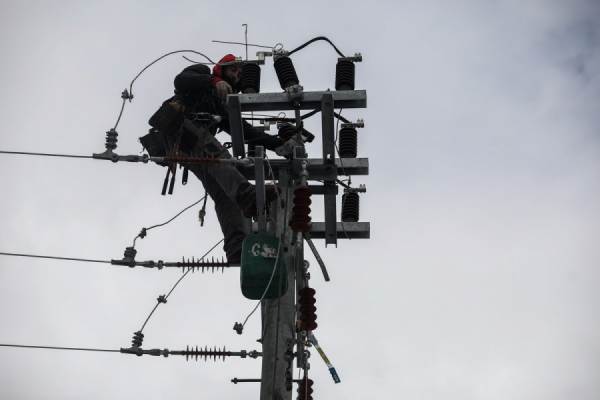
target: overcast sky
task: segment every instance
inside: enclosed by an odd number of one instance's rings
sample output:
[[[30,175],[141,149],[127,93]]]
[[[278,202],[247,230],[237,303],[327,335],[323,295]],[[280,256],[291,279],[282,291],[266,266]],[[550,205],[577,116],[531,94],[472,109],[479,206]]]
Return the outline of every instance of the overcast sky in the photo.
[[[353,177],[353,184],[366,184],[368,192],[361,196],[361,221],[371,221],[371,240],[341,240],[337,248],[316,242],[332,278],[325,284],[314,261],[311,283],[317,291],[319,327],[314,333],[342,379],[336,386],[316,351],[311,359],[314,399],[445,399],[551,400],[600,398],[600,245],[600,4],[596,1],[377,1],[335,1],[175,2],[153,1],[0,1],[0,150],[90,155],[104,150],[104,133],[114,126],[121,104],[120,94],[144,66],[169,51],[192,48],[216,60],[228,52],[245,57],[244,47],[211,43],[215,40],[244,41],[244,23],[249,24],[248,42],[272,46],[280,42],[288,51],[316,36],[328,36],[345,55],[361,52],[365,60],[356,67],[356,87],[368,91],[368,109],[342,111],[348,119],[364,118],[366,127],[359,131],[359,157],[370,157],[370,175]],[[141,228],[164,222],[205,194],[199,182],[192,178],[186,187],[176,184],[174,196],[160,196],[165,170],[155,165],[0,154],[0,251],[106,260],[120,258]],[[168,293],[181,272],[0,256],[0,343],[114,349],[128,346],[161,294]],[[0,348],[0,399],[147,399],[184,398],[223,399],[258,398],[259,384],[231,384],[231,378],[260,378],[261,360],[232,358],[218,362],[186,362],[184,358],[6,348]],[[260,351],[260,316],[252,317],[241,337],[232,330],[255,306],[240,294],[238,272],[188,275],[146,325],[144,347],[180,350],[191,344]],[[152,66],[136,82],[119,127],[118,154],[139,154],[149,117],[173,91],[173,77],[190,63],[175,54]],[[204,228],[199,226],[196,206],[165,227],[150,231],[137,245],[138,260],[172,260],[202,255],[222,237],[211,202]],[[291,56],[305,90],[333,89],[336,54],[326,42],[317,42]],[[262,92],[280,92],[270,59],[262,69]],[[307,121],[307,128],[319,136],[319,116]],[[319,140],[307,148],[313,158],[321,153]],[[322,221],[323,211],[317,202],[312,218]]]

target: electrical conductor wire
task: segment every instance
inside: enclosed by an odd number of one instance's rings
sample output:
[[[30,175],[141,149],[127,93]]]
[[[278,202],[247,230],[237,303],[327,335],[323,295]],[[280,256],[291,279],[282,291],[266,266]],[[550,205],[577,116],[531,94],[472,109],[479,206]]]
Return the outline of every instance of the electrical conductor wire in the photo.
[[[294,53],[304,48],[310,44],[316,41],[323,40],[328,42],[335,50],[340,56],[341,57],[345,57],[343,53],[341,53],[337,47],[327,38],[323,36],[319,36],[312,39],[288,53],[287,55],[290,56]]]
[[[165,302],[171,294],[178,285],[189,272],[193,270],[193,268],[189,268],[187,272],[185,272],[181,278],[177,281],[173,287],[165,297]],[[159,302],[158,302],[153,309],[147,318],[142,327],[139,331],[141,333],[145,327],[151,317],[159,305],[163,303]],[[225,239],[222,239],[218,242],[197,261],[201,261],[221,243]]]
[[[107,352],[115,352],[119,353],[121,350],[103,349],[80,348],[63,347],[43,346],[24,345],[4,344],[0,344],[0,347],[4,347],[25,348],[43,349],[64,350],[69,350],[84,351]]]
[[[111,263],[111,261],[101,260],[84,259],[78,258],[57,257],[53,256],[46,256],[26,254],[10,253],[0,252],[0,255],[12,256],[25,257],[35,258],[54,259],[58,260],[79,261],[85,262],[106,263]]]
[[[204,194],[206,195],[196,202],[185,208],[172,218],[166,222],[164,223],[155,225],[148,228],[144,228],[143,227],[142,232],[146,232],[154,228],[161,227],[171,222],[183,213],[194,206],[206,199],[207,195],[208,194]],[[136,247],[135,246],[137,238],[142,238],[141,233],[134,238],[133,245],[134,249]]]
[[[47,156],[56,157],[78,158],[93,158],[93,156],[73,155],[57,154],[45,153],[23,152],[5,151],[1,151],[0,149],[0,153],[3,154],[25,155]]]

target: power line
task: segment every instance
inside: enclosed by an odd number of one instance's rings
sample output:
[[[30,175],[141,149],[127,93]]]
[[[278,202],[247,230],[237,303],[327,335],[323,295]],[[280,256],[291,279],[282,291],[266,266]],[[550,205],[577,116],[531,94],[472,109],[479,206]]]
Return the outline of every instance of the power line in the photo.
[[[79,158],[93,158],[93,156],[71,155],[60,154],[42,153],[26,152],[22,152],[4,151],[0,150],[1,155],[2,154],[6,154],[25,155],[48,156],[54,157],[58,157]]]
[[[65,350],[85,351],[106,352],[120,352],[120,350],[102,349],[81,348],[63,347],[40,346],[23,345],[5,344],[0,344],[0,347],[26,348],[42,349]]]
[[[79,261],[85,262],[106,263],[111,263],[111,261],[101,260],[84,259],[78,258],[57,257],[53,256],[46,256],[26,254],[10,253],[0,252],[0,255],[12,256],[25,257],[35,258],[54,259],[58,260]]]

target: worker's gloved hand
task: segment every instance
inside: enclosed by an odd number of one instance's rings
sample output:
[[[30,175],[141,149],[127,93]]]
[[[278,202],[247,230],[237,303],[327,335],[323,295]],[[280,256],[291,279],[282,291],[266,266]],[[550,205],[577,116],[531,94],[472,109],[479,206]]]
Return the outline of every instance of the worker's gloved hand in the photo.
[[[284,139],[288,139],[297,134],[297,128],[292,124],[287,122],[281,124],[278,131],[278,136]],[[314,141],[315,136],[304,128],[302,128],[302,134],[304,143]]]
[[[304,143],[300,141],[295,137],[292,137],[282,145],[276,148],[275,151],[277,155],[287,158],[292,158],[293,152],[294,147],[301,146],[303,150],[305,156]]]
[[[230,85],[226,82],[222,80],[215,84],[215,88],[217,92],[217,96],[221,98],[222,100],[226,100],[228,94],[232,94],[234,92],[233,91]]]

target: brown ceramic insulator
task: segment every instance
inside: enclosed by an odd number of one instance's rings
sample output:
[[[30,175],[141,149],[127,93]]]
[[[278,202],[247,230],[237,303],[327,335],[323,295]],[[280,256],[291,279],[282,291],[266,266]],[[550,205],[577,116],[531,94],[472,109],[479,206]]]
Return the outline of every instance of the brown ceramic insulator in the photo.
[[[294,191],[294,206],[292,210],[293,214],[291,220],[291,227],[294,232],[308,232],[309,230],[310,214],[311,210],[309,206],[312,202],[310,198],[312,194],[311,190],[304,186],[301,186]]]
[[[297,400],[313,400],[312,394],[314,390],[312,388],[314,382],[310,379],[303,379],[299,382],[297,391],[298,393]]]
[[[231,356],[231,352],[226,351],[224,346],[223,350],[215,348],[215,349],[205,347],[205,349],[203,350],[197,346],[194,350],[193,346],[190,350],[189,346],[186,346],[186,350],[181,353],[186,357],[186,361],[191,358],[195,357],[196,361],[203,356],[205,361],[210,358],[214,359],[214,361],[222,357],[224,362],[226,356]]]
[[[304,186],[299,186],[294,192],[295,196],[311,197],[312,196],[312,192],[308,187]]]
[[[178,163],[182,164],[199,163],[220,163],[219,159],[212,156],[208,157],[194,157],[180,156],[178,157],[172,156],[168,157],[164,157],[163,162],[168,163]]]
[[[313,288],[305,287],[298,292],[299,298],[298,302],[300,306],[299,310],[300,314],[299,318],[300,322],[300,329],[306,331],[311,331],[316,329],[318,325],[315,321],[317,319],[317,315],[315,313],[317,308],[313,305],[317,302],[314,296],[316,292]]]

